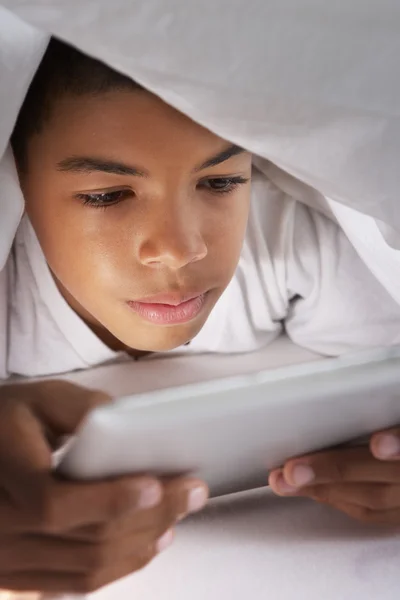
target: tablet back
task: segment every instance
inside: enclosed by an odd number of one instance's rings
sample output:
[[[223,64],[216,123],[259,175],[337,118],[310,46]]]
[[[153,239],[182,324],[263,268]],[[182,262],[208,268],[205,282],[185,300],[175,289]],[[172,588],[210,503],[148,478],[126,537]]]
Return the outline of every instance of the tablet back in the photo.
[[[125,473],[148,472],[157,474],[192,473],[206,479],[214,496],[267,484],[267,470],[279,466],[290,457],[339,444],[400,422],[400,351],[395,349],[362,353],[348,357],[260,372],[249,375],[122,398],[91,413],[63,459],[60,468],[65,475],[78,478],[97,478]]]

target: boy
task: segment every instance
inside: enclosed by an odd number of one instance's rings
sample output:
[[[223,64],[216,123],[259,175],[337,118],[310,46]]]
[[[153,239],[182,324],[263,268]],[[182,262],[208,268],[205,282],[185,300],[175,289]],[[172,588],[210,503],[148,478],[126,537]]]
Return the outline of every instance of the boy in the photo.
[[[284,328],[296,343],[331,356],[362,347],[399,344],[400,309],[362,263],[334,222],[293,200],[253,168],[250,154],[190,121],[127,78],[53,39],[25,99],[11,140],[26,208],[8,264],[9,285],[8,310],[7,374],[53,375],[110,361],[139,359],[150,352],[241,352],[255,350],[272,341]],[[77,485],[55,479],[51,473],[51,452],[43,430],[57,436],[74,431],[81,418],[95,403],[107,401],[102,395],[68,384],[52,381],[20,386],[9,384],[0,388],[0,439],[1,481],[4,494],[0,506],[0,588],[76,592],[92,590],[145,565],[172,540],[171,527],[187,513],[201,509],[208,493],[203,482],[187,478],[162,483],[146,476]],[[276,493],[302,494],[329,503],[358,518],[400,523],[400,469],[390,458],[398,456],[397,433],[374,435],[369,449],[325,453],[292,461],[271,475],[270,482]]]

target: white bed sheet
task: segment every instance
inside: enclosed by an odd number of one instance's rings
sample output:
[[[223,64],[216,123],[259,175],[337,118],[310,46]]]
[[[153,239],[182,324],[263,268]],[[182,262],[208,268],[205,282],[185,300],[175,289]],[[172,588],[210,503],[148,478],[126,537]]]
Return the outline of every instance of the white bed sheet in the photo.
[[[279,499],[264,491],[225,498],[214,502],[204,513],[178,526],[175,544],[144,570],[94,594],[96,600],[132,599],[151,600],[162,598],[177,600],[256,600],[260,599],[289,600],[398,600],[399,593],[400,536],[381,529],[363,526],[329,509],[298,499]]]
[[[115,397],[189,384],[220,378],[255,372],[265,369],[271,369],[304,363],[324,360],[321,356],[298,346],[292,343],[286,336],[282,335],[270,345],[258,352],[228,355],[224,354],[211,354],[194,355],[176,354],[150,355],[137,362],[132,361],[109,365],[64,375],[60,378],[70,380],[80,384],[101,389]]]

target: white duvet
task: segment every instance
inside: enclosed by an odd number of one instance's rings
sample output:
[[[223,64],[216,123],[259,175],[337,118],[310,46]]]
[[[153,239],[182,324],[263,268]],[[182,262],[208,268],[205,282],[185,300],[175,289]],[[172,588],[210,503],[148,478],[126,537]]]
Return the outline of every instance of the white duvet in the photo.
[[[289,186],[292,196],[333,214],[366,264],[396,301],[400,302],[400,217],[399,203],[400,109],[400,4],[395,0],[340,0],[334,3],[306,0],[193,0],[0,0],[0,210],[0,348],[5,344],[5,276],[2,272],[24,207],[10,153],[6,151],[9,137],[26,90],[44,51],[50,34],[55,34],[134,78],[177,108],[223,137],[242,145],[261,157],[259,166],[279,178],[281,187]]]
[[[7,0],[0,0],[0,70],[0,156],[4,152],[13,123],[32,75],[41,57],[49,33],[55,34],[133,77],[179,109],[224,137],[241,144],[315,188],[333,203],[335,213],[360,253],[394,297],[400,301],[400,278],[391,276],[399,261],[397,249],[400,245],[400,213],[398,209],[400,137],[400,67],[400,4],[395,0],[341,0],[331,3],[314,0],[193,0]],[[0,263],[4,263],[21,211],[21,198],[13,182],[3,183],[10,176],[11,165],[2,163],[0,197]],[[363,217],[339,206],[336,202],[376,218]]]

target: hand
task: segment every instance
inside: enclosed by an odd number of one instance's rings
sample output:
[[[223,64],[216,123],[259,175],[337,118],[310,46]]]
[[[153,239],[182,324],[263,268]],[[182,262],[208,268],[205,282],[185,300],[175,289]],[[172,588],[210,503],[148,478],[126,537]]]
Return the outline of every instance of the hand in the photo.
[[[394,525],[400,525],[400,428],[375,433],[371,438],[369,446],[325,451],[289,460],[282,469],[277,469],[270,473],[269,482],[273,491],[279,495],[305,496],[335,508],[358,520],[366,522]]]
[[[0,589],[57,593],[88,593],[141,568],[172,541],[172,526],[187,513],[196,511],[203,507],[207,499],[207,487],[200,481],[189,478],[178,478],[163,482],[148,476],[115,478],[111,480],[87,483],[62,480],[52,472],[52,455],[48,434],[55,438],[72,433],[89,410],[100,403],[110,401],[106,396],[66,382],[51,381],[32,384],[0,386]]]

